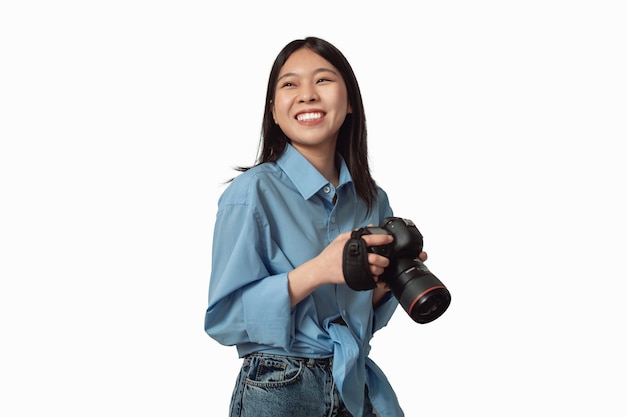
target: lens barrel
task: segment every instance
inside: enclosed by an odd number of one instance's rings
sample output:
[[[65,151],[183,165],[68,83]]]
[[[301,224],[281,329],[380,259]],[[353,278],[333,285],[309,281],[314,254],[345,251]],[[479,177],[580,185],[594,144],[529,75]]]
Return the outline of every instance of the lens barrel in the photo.
[[[416,323],[424,324],[433,321],[442,315],[447,309],[451,301],[451,295],[442,282],[434,275],[428,269],[419,259],[401,258],[392,263],[385,272],[384,279],[403,308]]]

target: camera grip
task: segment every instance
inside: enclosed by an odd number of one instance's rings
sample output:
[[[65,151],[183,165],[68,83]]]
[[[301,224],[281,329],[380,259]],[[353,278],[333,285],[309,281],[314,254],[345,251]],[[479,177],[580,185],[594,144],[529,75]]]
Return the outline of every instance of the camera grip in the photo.
[[[374,280],[369,268],[369,264],[367,259],[368,251],[366,243],[360,236],[362,235],[361,230],[352,231],[351,239],[346,242],[343,253],[343,272],[346,283],[352,290],[363,291],[373,289],[377,286]]]

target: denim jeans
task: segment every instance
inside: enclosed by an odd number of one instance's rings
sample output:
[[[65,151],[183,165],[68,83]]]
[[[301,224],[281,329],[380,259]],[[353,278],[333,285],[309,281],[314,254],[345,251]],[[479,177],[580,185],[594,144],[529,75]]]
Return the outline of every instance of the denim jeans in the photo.
[[[339,396],[332,377],[332,358],[320,359],[311,359],[269,354],[253,354],[245,356],[232,396],[230,410],[230,417],[378,417],[367,395],[367,386],[366,391],[365,410],[363,416],[354,416],[348,412]]]

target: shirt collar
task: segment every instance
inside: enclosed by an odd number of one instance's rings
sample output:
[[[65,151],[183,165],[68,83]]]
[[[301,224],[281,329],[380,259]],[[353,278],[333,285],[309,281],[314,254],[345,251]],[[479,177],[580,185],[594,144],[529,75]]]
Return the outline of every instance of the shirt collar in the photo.
[[[303,197],[303,198],[308,199],[314,195],[325,186],[329,184],[328,180],[299,152],[291,145],[291,144],[287,143],[285,151],[277,161],[277,165],[282,169],[295,185]],[[339,183],[338,188],[347,183],[352,181],[352,179],[344,159],[337,152],[336,157],[340,163],[339,174]]]

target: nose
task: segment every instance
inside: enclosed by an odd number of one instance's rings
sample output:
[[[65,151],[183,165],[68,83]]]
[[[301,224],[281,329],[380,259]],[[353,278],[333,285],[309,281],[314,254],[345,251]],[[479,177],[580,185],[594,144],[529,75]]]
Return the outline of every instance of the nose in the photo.
[[[318,98],[317,92],[314,86],[313,85],[305,84],[307,85],[302,85],[299,93],[299,100],[297,100],[301,103],[312,102],[317,101],[319,97]]]

